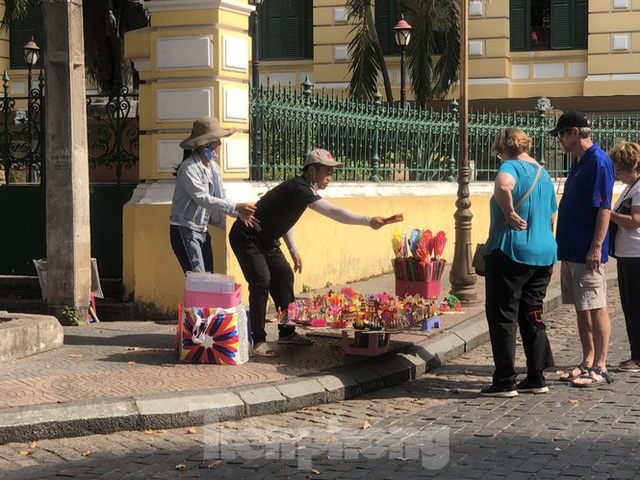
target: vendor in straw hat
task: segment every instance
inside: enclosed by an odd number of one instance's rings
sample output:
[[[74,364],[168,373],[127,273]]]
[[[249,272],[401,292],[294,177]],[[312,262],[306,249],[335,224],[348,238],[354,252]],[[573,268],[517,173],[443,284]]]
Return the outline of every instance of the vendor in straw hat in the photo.
[[[217,162],[221,145],[221,139],[233,134],[236,129],[225,129],[220,126],[218,119],[210,117],[203,117],[194,122],[191,135],[179,144],[184,150],[184,157],[176,172],[177,181],[173,196],[170,217],[170,239],[173,250],[184,272],[213,272],[214,263],[210,236],[207,229],[208,224],[221,228],[225,227],[225,214],[239,219],[242,223],[249,227],[258,225],[257,221],[253,216],[255,206],[244,203],[235,203],[226,197],[219,166]]]

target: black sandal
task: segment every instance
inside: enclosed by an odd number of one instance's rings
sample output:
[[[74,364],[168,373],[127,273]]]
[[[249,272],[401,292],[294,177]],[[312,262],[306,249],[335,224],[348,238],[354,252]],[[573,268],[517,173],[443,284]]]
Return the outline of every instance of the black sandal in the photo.
[[[600,386],[605,384],[609,384],[613,383],[614,379],[609,375],[607,371],[604,371],[597,367],[590,370],[588,375],[581,378],[587,378],[591,381],[588,383],[578,383],[572,382],[571,385],[578,388],[592,388]],[[602,378],[598,379],[597,380],[594,376],[594,374],[598,375]]]
[[[558,379],[560,382],[564,382],[571,383],[574,379],[582,377],[589,374],[590,368],[582,363],[575,367],[574,367],[564,376],[559,377]],[[573,370],[577,368],[581,372],[577,375],[573,375]]]

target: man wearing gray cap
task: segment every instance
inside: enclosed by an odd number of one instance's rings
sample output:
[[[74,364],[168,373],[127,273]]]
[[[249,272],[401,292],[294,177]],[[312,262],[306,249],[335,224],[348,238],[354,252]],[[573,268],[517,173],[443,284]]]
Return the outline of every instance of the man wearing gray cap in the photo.
[[[286,311],[289,304],[295,300],[294,289],[294,272],[302,272],[302,261],[295,244],[292,229],[307,207],[340,223],[367,226],[377,230],[385,224],[385,218],[363,216],[334,205],[316,193],[327,187],[335,168],[341,168],[343,164],[334,160],[330,153],[322,148],[308,153],[301,176],[283,182],[268,192],[256,203],[254,215],[258,225],[253,227],[236,220],[230,231],[229,240],[249,287],[250,320],[255,353],[262,356],[277,356],[276,350],[266,342],[265,324],[268,298],[270,293],[277,309]],[[311,345],[311,341],[295,332],[295,327],[287,325],[279,325],[279,344]],[[280,248],[280,238],[284,239],[294,263],[293,271]]]

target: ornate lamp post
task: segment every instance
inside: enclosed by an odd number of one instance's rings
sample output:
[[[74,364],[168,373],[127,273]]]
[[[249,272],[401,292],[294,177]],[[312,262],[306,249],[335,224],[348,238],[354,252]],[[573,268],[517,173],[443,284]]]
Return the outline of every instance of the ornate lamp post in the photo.
[[[252,75],[251,86],[254,91],[258,89],[260,85],[259,70],[259,59],[260,43],[259,26],[258,9],[264,0],[249,0],[249,3],[256,8],[251,14],[253,35],[252,42],[252,58],[251,67]],[[251,134],[252,140],[252,159],[253,169],[252,180],[262,180],[261,155],[261,124],[258,112],[253,113]]]
[[[458,186],[456,205],[456,210],[454,214],[455,234],[454,256],[450,273],[451,293],[457,296],[462,302],[472,302],[477,300],[477,294],[475,290],[476,275],[471,266],[472,253],[471,246],[471,229],[473,216],[470,210],[469,190],[470,172],[468,154],[468,13],[468,1],[461,1],[460,20],[460,65],[459,144],[459,150],[457,180]]]
[[[404,19],[403,14],[401,18],[393,28],[394,32],[394,38],[397,45],[401,49],[400,66],[400,103],[403,108],[406,102],[405,79],[405,68],[404,64],[405,54],[405,50],[410,41],[412,27]]]
[[[26,140],[28,145],[29,151],[28,182],[33,182],[32,147],[32,74],[33,68],[38,62],[40,55],[40,49],[32,37],[30,41],[23,47],[24,59],[28,69],[27,78],[27,136]]]

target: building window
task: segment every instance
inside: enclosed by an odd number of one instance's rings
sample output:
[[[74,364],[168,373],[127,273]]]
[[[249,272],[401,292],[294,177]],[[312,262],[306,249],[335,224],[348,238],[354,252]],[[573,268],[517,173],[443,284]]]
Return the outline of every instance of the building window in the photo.
[[[28,14],[23,20],[12,22],[9,33],[10,41],[10,68],[15,69],[22,69],[26,68],[23,48],[29,41],[33,37],[38,46],[42,49],[44,48],[44,35],[42,10],[41,6],[35,7],[30,5]],[[43,65],[42,56],[41,54],[36,65],[40,67]]]
[[[267,60],[313,59],[313,0],[271,0],[263,3],[259,9],[260,49],[260,58]]]
[[[511,51],[552,50],[579,49],[586,49],[588,38],[588,0],[510,0],[510,35]]]

